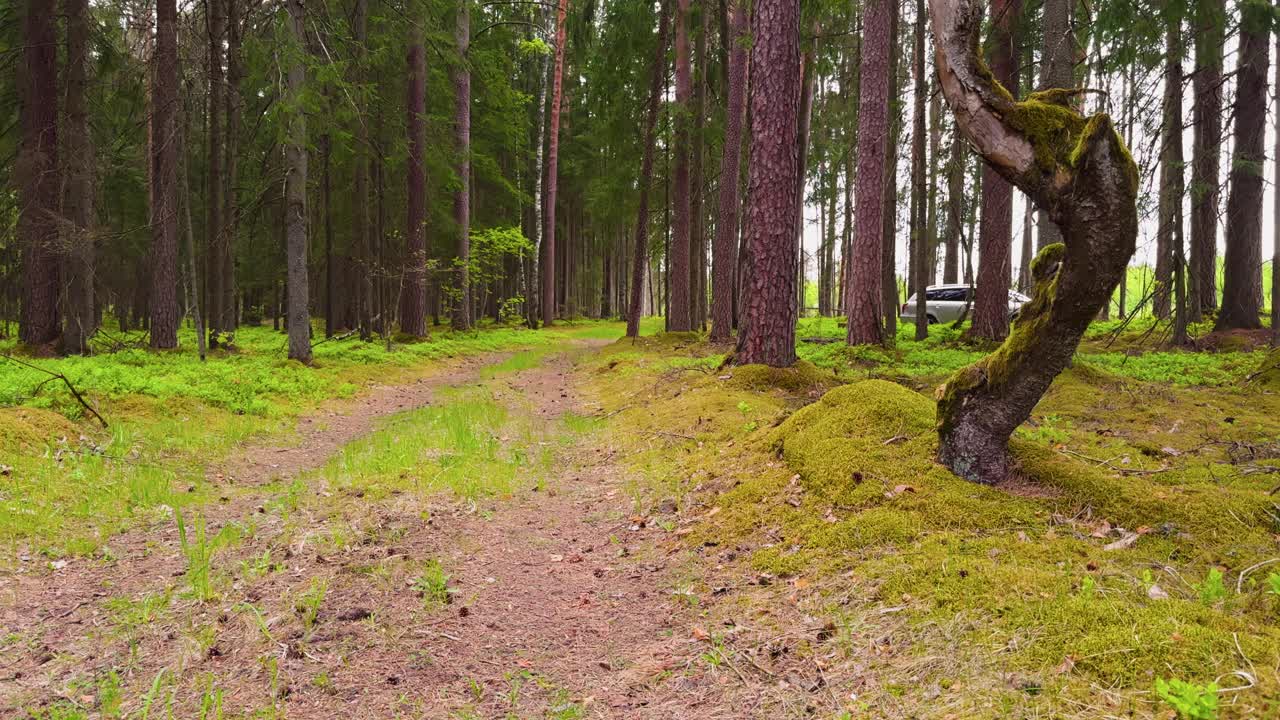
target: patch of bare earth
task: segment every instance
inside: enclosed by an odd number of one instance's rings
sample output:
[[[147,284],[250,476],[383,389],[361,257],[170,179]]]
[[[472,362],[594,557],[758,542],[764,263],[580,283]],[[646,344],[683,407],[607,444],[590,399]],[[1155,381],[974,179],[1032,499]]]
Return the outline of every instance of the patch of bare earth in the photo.
[[[702,566],[675,534],[634,516],[621,459],[605,442],[590,434],[566,443],[548,440],[556,449],[548,478],[531,477],[514,496],[476,504],[406,493],[375,500],[309,483],[305,497],[287,501],[275,480],[319,467],[346,443],[371,431],[380,417],[426,405],[441,385],[476,382],[478,362],[412,385],[375,389],[358,401],[336,406],[302,422],[296,446],[247,448],[220,472],[226,499],[204,509],[210,536],[227,523],[241,523],[244,538],[215,555],[216,599],[201,604],[184,593],[186,564],[171,520],[111,539],[114,561],[76,560],[56,571],[37,561],[0,582],[0,624],[15,638],[0,661],[0,716],[22,715],[57,702],[77,704],[94,717],[111,698],[109,673],[118,676],[124,713],[136,713],[148,700],[180,717],[196,717],[218,704],[224,717],[355,718],[580,718],[712,718],[779,717],[757,710],[766,687],[787,683],[724,653],[698,624],[703,609],[673,590]],[[489,382],[498,401],[541,420],[551,439],[565,412],[591,413],[577,398],[573,357],[567,354],[534,369]],[[433,560],[449,575],[450,603],[432,603],[421,579]]]

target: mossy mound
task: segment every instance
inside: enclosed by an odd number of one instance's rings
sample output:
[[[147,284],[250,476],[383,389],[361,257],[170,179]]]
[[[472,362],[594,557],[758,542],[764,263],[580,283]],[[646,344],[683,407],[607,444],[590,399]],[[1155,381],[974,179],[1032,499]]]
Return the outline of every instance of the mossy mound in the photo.
[[[800,393],[812,390],[824,390],[834,385],[836,381],[832,373],[821,370],[809,362],[802,360],[787,368],[776,368],[763,365],[747,365],[732,369],[730,383],[734,387],[756,391],[764,391],[779,389],[791,393]]]
[[[42,448],[49,442],[64,437],[76,437],[77,429],[74,423],[58,413],[49,410],[19,407],[20,408],[0,408],[0,450],[8,452],[28,452]]]
[[[1258,371],[1253,377],[1253,383],[1262,388],[1274,391],[1280,391],[1280,347],[1269,352],[1264,359]]]

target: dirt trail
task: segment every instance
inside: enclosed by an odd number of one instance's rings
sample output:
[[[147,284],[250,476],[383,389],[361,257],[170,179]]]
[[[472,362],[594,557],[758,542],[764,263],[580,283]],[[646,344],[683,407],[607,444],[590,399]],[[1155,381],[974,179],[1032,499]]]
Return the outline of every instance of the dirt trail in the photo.
[[[341,518],[322,502],[286,513],[263,508],[268,498],[254,487],[319,466],[346,443],[371,431],[379,417],[429,404],[434,389],[476,381],[482,359],[411,385],[376,389],[359,400],[303,420],[297,446],[247,448],[223,473],[222,481],[237,489],[225,502],[206,508],[210,530],[235,519],[252,529],[242,542],[218,555],[215,566],[236,578],[217,600],[201,605],[174,592],[186,567],[172,522],[112,539],[115,563],[80,561],[53,573],[29,572],[6,580],[0,594],[0,624],[24,637],[0,664],[0,716],[65,699],[91,712],[112,694],[102,681],[114,667],[125,697],[124,711],[137,711],[145,693],[157,686],[156,703],[172,703],[175,717],[201,717],[201,707],[220,702],[226,717],[353,718],[739,718],[753,715],[736,697],[754,693],[697,661],[705,643],[694,636],[672,587],[682,551],[667,533],[634,520],[626,477],[612,450],[592,436],[557,450],[547,482],[475,509],[447,497],[394,497],[372,503],[347,497]],[[582,411],[572,353],[490,384],[498,400],[549,425],[569,410]],[[451,604],[426,606],[415,585],[426,558],[435,558],[449,575]],[[340,548],[315,541],[341,531],[356,535]],[[306,598],[324,588],[313,620],[307,617]],[[165,605],[146,613],[144,599],[163,596]],[[135,600],[123,610],[109,602],[122,597]]]

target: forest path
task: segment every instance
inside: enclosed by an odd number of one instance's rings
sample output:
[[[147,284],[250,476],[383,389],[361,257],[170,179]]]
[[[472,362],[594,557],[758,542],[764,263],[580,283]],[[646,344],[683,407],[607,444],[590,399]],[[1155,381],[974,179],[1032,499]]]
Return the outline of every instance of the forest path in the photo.
[[[239,540],[213,550],[214,597],[202,603],[185,593],[192,567],[172,522],[128,532],[111,540],[114,561],[78,561],[50,572],[19,575],[0,595],[0,621],[23,632],[16,656],[0,666],[0,710],[37,708],[59,702],[99,711],[119,698],[124,712],[137,714],[146,704],[169,704],[175,717],[390,718],[748,718],[747,708],[727,702],[729,675],[700,670],[704,645],[682,622],[673,578],[683,567],[680,544],[669,534],[633,517],[629,481],[614,451],[592,434],[556,441],[543,479],[524,483],[509,497],[476,505],[445,496],[400,495],[375,499],[333,491],[307,475],[352,441],[373,432],[382,418],[429,405],[442,389],[480,385],[508,410],[550,433],[568,413],[590,414],[578,392],[582,378],[575,364],[596,343],[579,343],[577,348],[524,371],[484,379],[480,370],[496,356],[472,359],[409,385],[381,388],[302,420],[297,445],[245,448],[213,478],[229,490],[222,500],[203,509],[209,536],[231,525],[242,529]],[[303,496],[281,490],[282,480],[308,478]],[[447,581],[449,604],[423,601]]]

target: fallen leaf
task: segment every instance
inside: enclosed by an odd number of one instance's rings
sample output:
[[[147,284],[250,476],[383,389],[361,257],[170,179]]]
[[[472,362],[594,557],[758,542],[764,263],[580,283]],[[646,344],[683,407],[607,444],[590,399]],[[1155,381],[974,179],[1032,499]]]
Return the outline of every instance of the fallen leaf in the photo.
[[[562,562],[565,556],[558,554],[550,554],[549,558],[551,562]]]
[[[1075,661],[1073,657],[1069,655],[1063,658],[1065,659],[1055,668],[1055,673],[1061,675],[1070,673],[1073,669],[1075,665]]]
[[[1164,600],[1169,598],[1169,594],[1157,584],[1152,584],[1147,592],[1148,598],[1155,600]]]
[[[710,637],[709,633],[705,630],[699,627],[695,626],[692,630],[692,635],[695,639],[704,641],[709,639]]]

